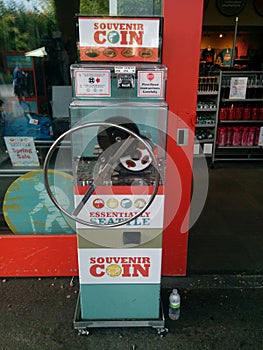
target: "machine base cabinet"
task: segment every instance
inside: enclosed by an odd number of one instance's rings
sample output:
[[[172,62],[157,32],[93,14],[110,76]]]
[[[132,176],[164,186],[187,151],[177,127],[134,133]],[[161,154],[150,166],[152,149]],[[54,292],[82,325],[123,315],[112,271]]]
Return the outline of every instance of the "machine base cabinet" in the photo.
[[[96,320],[94,319],[84,319],[81,317],[80,298],[79,296],[77,303],[74,316],[74,329],[78,330],[79,334],[88,335],[89,333],[88,329],[92,328],[115,327],[150,327],[156,329],[159,335],[161,335],[168,332],[168,330],[165,326],[165,319],[162,304],[160,304],[159,313],[159,318],[149,319],[145,318],[137,319],[128,319],[126,318],[114,320],[115,319],[100,319]]]
[[[79,249],[80,281],[80,289],[81,317],[84,319],[117,319],[128,318],[132,319],[151,318],[159,318],[160,288],[161,260],[161,248],[139,248],[129,249]]]
[[[133,284],[113,285],[107,284],[102,286],[86,284],[88,285],[82,285],[82,292],[86,295],[85,299],[80,297],[81,303],[81,315],[82,319],[111,319],[115,318],[122,319],[143,319],[147,318],[152,319],[159,319],[160,284]],[[92,299],[87,297],[89,295],[93,295]]]

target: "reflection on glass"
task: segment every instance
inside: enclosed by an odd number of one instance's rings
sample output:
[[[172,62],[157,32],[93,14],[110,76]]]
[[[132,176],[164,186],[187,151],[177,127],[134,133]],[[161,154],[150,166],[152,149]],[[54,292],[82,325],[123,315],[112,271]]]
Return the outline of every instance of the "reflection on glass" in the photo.
[[[162,0],[135,0],[131,1],[121,0],[110,0],[110,6],[112,3],[112,9],[114,6],[117,11],[116,15],[121,16],[132,16],[136,17],[143,16],[161,16],[162,14]]]

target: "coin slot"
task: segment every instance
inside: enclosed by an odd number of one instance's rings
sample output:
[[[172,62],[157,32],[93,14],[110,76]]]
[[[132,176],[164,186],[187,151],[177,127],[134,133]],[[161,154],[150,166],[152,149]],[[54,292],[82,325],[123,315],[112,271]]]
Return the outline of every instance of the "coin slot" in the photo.
[[[128,232],[123,232],[123,241],[124,245],[139,245],[141,242],[141,232],[134,232],[126,231]]]
[[[178,129],[177,132],[177,143],[179,146],[183,146],[188,145],[189,134],[189,130],[185,128],[186,129]]]

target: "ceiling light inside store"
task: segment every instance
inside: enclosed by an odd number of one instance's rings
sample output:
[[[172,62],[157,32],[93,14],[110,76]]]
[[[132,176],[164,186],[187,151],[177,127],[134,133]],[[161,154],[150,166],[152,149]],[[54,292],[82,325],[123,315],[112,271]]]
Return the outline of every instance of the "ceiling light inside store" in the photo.
[[[219,38],[223,38],[224,36],[224,34],[220,33],[219,36]]]

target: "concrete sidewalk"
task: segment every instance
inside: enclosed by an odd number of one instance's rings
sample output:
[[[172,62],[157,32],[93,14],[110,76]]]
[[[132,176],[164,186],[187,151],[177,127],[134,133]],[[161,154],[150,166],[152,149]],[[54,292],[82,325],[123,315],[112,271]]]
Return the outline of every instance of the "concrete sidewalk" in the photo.
[[[263,274],[263,171],[263,163],[243,162],[245,163],[232,163],[216,164],[216,169],[209,170],[209,187],[208,196],[203,210],[198,220],[190,230],[189,235],[188,258],[188,270],[187,275],[192,274],[235,274],[246,273],[252,275]]]
[[[162,299],[169,332],[161,338],[153,328],[109,328],[91,329],[89,336],[80,336],[73,328],[73,321],[78,293],[78,278],[71,287],[69,278],[9,278],[0,280],[0,350],[87,350],[155,350],[162,349],[203,350],[207,349],[216,350],[263,350],[263,216],[263,169],[261,164],[246,163],[237,165],[217,165],[217,168],[210,171],[209,190],[207,201],[204,210],[189,234],[188,268],[187,277],[162,277]],[[178,321],[170,321],[167,316],[168,296],[171,290],[175,287],[179,289],[182,299],[181,316]]]
[[[166,325],[169,331],[164,337],[159,336],[153,328],[103,328],[91,329],[88,336],[78,335],[77,331],[73,329],[73,319],[78,293],[78,278],[71,287],[71,278],[10,278],[1,280],[0,289],[0,307],[1,311],[0,326],[0,350],[54,350],[58,349],[73,350],[89,349],[94,350],[133,350],[173,349],[194,350],[232,350],[236,349],[249,350],[263,350],[263,280],[261,276],[250,278],[236,275],[233,279],[210,275],[204,278],[196,276],[185,278],[164,278],[162,282],[162,297],[167,321]],[[168,295],[172,287],[178,287],[182,298],[181,315],[179,321],[172,321],[167,318]]]

